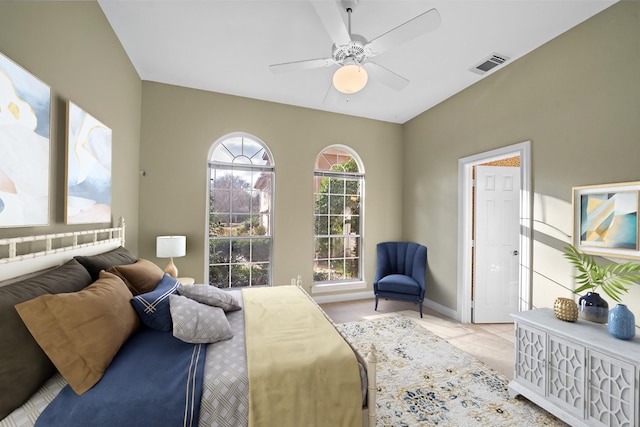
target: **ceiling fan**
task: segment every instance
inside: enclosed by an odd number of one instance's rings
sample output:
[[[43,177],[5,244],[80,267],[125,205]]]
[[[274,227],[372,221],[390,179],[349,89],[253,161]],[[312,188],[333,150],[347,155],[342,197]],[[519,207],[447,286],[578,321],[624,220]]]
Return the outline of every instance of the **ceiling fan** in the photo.
[[[369,77],[396,90],[402,90],[410,81],[369,59],[407,41],[438,28],[441,22],[439,12],[435,9],[431,9],[398,26],[370,41],[359,35],[351,33],[351,14],[360,0],[340,0],[341,5],[348,15],[348,28],[345,27],[338,2],[337,1],[310,1],[334,43],[331,57],[290,62],[270,65],[270,70],[275,73],[305,70],[324,67],[339,66],[333,77],[333,86],[342,93],[351,94],[360,91],[367,83]]]

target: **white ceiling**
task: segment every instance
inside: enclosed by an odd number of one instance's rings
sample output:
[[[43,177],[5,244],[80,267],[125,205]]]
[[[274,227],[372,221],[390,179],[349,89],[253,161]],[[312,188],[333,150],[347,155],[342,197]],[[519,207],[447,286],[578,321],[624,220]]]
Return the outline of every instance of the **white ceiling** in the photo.
[[[97,0],[142,80],[153,81],[398,123],[403,123],[499,69],[499,67],[482,76],[468,70],[494,52],[511,58],[503,67],[613,4],[618,0],[499,0],[437,0],[362,0],[352,13],[352,32],[371,40],[433,7],[439,11],[442,23],[439,28],[376,56],[373,61],[409,79],[410,83],[400,92],[371,80],[361,92],[348,96],[331,89],[332,75],[337,66],[275,75],[268,68],[272,64],[331,56],[332,41],[310,2],[305,0],[274,1],[270,0]]]

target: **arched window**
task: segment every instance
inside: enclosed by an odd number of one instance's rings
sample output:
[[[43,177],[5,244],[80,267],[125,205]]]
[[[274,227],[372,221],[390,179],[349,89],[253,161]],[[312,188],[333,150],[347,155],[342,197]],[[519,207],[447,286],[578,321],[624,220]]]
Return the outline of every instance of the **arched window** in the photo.
[[[317,157],[314,168],[314,195],[315,199],[314,216],[314,283],[332,283],[362,280],[361,262],[362,199],[364,187],[364,171],[360,161],[355,153],[343,146],[329,146]]]
[[[209,159],[209,220],[208,224],[209,244],[209,283],[220,288],[271,285],[272,281],[272,242],[274,167],[271,154],[265,144],[257,138],[246,134],[231,134],[220,139],[211,147]]]

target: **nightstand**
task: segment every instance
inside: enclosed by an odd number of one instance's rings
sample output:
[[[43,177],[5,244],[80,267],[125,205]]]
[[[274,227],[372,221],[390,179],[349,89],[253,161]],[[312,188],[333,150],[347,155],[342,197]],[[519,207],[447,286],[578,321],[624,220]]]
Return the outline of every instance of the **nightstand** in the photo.
[[[195,279],[190,277],[178,277],[177,280],[181,282],[184,285],[191,285],[195,283]]]

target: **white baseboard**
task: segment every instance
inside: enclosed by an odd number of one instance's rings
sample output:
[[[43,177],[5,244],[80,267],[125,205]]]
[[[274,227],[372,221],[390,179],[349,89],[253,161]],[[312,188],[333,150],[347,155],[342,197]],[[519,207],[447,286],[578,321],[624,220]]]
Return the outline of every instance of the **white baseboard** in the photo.
[[[314,294],[324,293],[339,292],[355,290],[363,289],[367,289],[367,283],[360,281],[353,281],[355,282],[333,283],[319,284],[315,284],[311,286],[311,293]]]
[[[373,291],[364,291],[366,292],[348,293],[342,294],[328,295],[322,296],[312,295],[312,298],[319,304],[348,301],[367,299],[371,299],[375,298]]]
[[[330,295],[322,296],[312,295],[312,297],[316,303],[320,304],[367,299],[374,299],[375,297],[372,290],[364,292]],[[457,311],[430,300],[425,299],[422,305],[442,315],[455,320],[459,320]]]
[[[455,320],[459,320],[457,311],[430,300],[424,299],[423,306],[435,311],[438,313]]]

